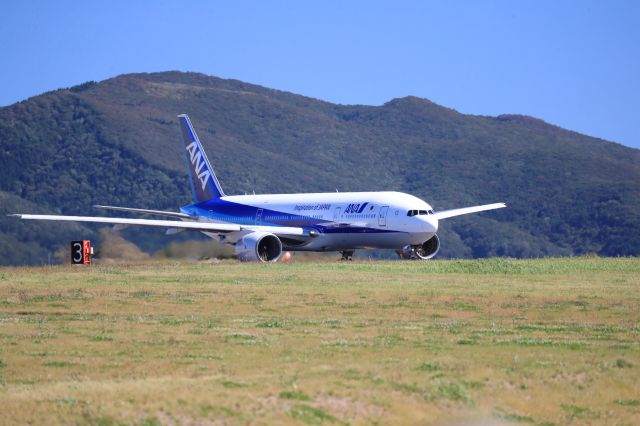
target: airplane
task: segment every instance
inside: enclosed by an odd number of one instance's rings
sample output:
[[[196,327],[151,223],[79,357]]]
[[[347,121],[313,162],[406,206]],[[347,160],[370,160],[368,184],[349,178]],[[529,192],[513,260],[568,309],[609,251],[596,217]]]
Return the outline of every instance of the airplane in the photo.
[[[243,261],[277,262],[285,251],[341,252],[341,260],[351,260],[356,249],[393,249],[404,259],[432,259],[439,251],[440,243],[437,233],[440,220],[462,215],[507,207],[503,202],[435,212],[428,203],[414,196],[399,192],[347,192],[245,195],[225,195],[188,116],[182,113],[178,117],[189,174],[193,203],[180,208],[179,212],[99,205],[93,207],[115,211],[161,216],[178,220],[82,216],[19,214],[11,215],[26,220],[69,221],[113,224],[117,226],[142,226],[166,228],[167,235],[187,230],[200,232],[223,243],[234,246],[238,259]]]

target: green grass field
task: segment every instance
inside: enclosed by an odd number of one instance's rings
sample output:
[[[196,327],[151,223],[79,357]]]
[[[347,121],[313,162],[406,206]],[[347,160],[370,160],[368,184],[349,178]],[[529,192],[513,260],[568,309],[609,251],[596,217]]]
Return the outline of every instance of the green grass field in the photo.
[[[389,262],[254,264],[161,263],[0,269],[0,423],[73,424],[327,424],[609,424],[640,424],[640,258],[572,258],[568,259]]]

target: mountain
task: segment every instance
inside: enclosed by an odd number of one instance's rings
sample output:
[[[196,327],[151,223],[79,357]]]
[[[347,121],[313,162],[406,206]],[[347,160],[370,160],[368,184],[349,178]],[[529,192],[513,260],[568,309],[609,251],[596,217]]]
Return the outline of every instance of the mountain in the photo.
[[[125,75],[46,93],[0,109],[0,264],[44,263],[55,249],[74,238],[99,238],[95,226],[17,221],[1,213],[42,212],[73,214],[98,214],[90,207],[96,203],[172,210],[189,202],[190,195],[176,117],[177,113],[189,113],[227,194],[326,191],[394,190],[411,193],[428,201],[436,210],[501,201],[508,203],[508,209],[447,220],[441,223],[442,257],[514,256],[529,257],[591,253],[611,256],[640,254],[640,150],[569,131],[534,118],[520,115],[482,116],[466,115],[417,97],[396,98],[381,106],[339,105],[233,80],[226,80],[195,73],[167,72]],[[125,235],[150,252],[176,240],[157,230],[128,230]]]

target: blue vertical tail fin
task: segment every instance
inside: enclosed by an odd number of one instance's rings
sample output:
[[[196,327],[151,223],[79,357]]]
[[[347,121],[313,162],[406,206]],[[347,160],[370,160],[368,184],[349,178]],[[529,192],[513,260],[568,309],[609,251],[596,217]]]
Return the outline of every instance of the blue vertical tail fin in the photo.
[[[182,136],[186,152],[185,152],[194,202],[201,202],[215,198],[219,198],[225,195],[214,172],[188,116],[185,113],[178,116]]]

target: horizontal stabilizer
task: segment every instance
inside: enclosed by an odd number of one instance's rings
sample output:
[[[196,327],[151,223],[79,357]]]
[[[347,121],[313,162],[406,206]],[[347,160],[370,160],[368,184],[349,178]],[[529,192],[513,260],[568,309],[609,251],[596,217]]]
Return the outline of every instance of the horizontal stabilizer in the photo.
[[[184,231],[186,230],[182,228],[168,228],[165,233],[167,235],[174,235]]]
[[[166,216],[171,217],[176,217],[186,219],[194,219],[196,218],[183,213],[177,212],[171,212],[155,210],[142,209],[136,208],[119,207],[113,206],[95,205],[92,207],[109,210],[129,212],[145,214]]]
[[[432,215],[430,217],[434,218],[439,220],[462,215],[497,209],[506,207],[506,203],[496,203],[492,204],[461,208],[457,209],[447,210],[436,212]]]

